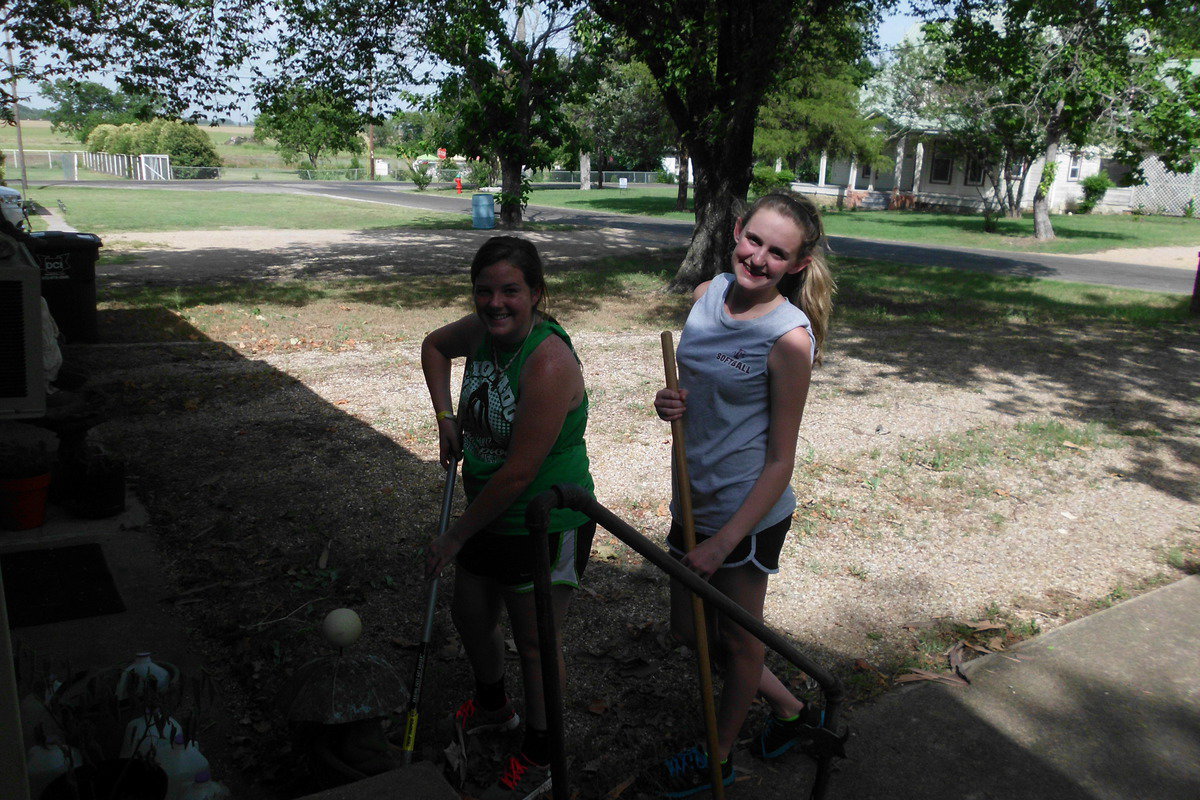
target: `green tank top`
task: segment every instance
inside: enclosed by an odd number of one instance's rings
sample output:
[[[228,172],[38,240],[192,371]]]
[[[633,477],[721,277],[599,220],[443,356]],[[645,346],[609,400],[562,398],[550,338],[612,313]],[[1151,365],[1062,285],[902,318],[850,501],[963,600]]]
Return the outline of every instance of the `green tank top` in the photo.
[[[519,397],[520,375],[528,356],[550,335],[558,335],[575,352],[568,335],[558,324],[543,319],[535,325],[518,352],[497,352],[501,366],[513,359],[502,372],[493,358],[492,337],[486,333],[482,344],[466,363],[460,399],[460,418],[463,428],[463,485],[468,502],[473,501],[493,474],[503,465],[508,451]],[[527,535],[525,512],[527,504],[539,494],[557,483],[575,483],[590,491],[594,489],[584,437],[587,422],[588,400],[586,393],[578,407],[568,412],[558,437],[533,481],[511,506],[489,525],[489,531],[508,535]],[[589,520],[585,514],[568,509],[553,509],[550,515],[548,532],[556,532],[577,527]]]

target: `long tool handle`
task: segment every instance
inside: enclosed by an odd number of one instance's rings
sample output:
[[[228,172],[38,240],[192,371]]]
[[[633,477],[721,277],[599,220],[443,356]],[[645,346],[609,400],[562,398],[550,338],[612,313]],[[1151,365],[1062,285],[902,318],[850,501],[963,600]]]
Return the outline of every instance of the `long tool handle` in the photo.
[[[428,594],[423,633],[415,668],[402,748],[402,763],[406,765],[411,763],[415,745],[420,702],[428,652],[432,638],[438,590],[439,578],[435,575],[429,582]],[[445,482],[438,532],[439,537],[445,532],[449,523],[459,460],[451,458]]]
[[[724,800],[721,766],[717,758],[718,740],[715,704],[704,604],[701,598],[693,592],[692,603],[701,697],[704,709],[712,793],[715,800]],[[674,476],[677,488],[686,551],[690,552],[696,546],[694,522],[682,418],[671,421],[673,445]],[[661,335],[662,350],[667,389],[679,390],[672,333],[664,330]]]

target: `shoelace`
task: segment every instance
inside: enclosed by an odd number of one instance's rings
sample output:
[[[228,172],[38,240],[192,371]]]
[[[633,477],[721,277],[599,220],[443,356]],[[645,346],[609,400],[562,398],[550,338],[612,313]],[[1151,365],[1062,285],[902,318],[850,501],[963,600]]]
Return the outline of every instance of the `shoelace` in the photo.
[[[518,757],[511,756],[509,760],[508,768],[499,781],[510,790],[514,790],[523,776],[528,770],[528,766],[521,761]]]
[[[676,777],[688,771],[689,765],[698,770],[707,766],[708,760],[707,755],[698,747],[694,747],[671,756],[666,761],[668,773],[671,777]]]
[[[464,721],[476,716],[477,711],[474,699],[472,698],[466,701],[458,710],[455,715],[457,720]]]

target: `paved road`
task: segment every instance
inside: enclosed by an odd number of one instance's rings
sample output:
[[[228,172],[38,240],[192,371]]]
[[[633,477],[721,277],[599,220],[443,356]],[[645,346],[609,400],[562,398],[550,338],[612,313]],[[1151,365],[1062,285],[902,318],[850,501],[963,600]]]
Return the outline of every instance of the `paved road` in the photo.
[[[1043,278],[1170,293],[1191,294],[1196,276],[1192,271],[1133,263],[1122,263],[1061,256],[838,237],[830,237],[834,251],[842,255],[922,265],[951,267],[1001,275]],[[118,181],[89,181],[87,185],[120,188],[188,189],[249,192],[293,192],[453,213],[470,214],[471,192],[456,196],[412,192],[410,184],[346,182],[178,181],[170,183]],[[691,235],[692,222],[576,209],[529,206],[526,217],[529,221],[642,231],[654,235],[657,241],[676,237],[685,246]]]

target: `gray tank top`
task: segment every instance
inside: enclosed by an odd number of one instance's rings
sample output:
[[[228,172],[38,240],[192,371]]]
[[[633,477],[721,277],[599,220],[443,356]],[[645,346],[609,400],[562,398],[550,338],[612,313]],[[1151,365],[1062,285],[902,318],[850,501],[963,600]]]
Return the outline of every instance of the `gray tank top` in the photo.
[[[693,306],[686,321],[677,352],[680,387],[689,390],[684,429],[696,530],[707,535],[715,534],[741,506],[764,467],[769,427],[769,397],[768,354],[779,337],[800,326],[811,332],[811,324],[805,313],[787,301],[763,316],[752,320],[732,320],[723,304],[735,276],[726,272],[715,277],[704,295]],[[789,517],[796,507],[795,497],[790,483],[776,503],[752,530],[754,534]],[[670,507],[675,518],[680,518],[677,491]]]

